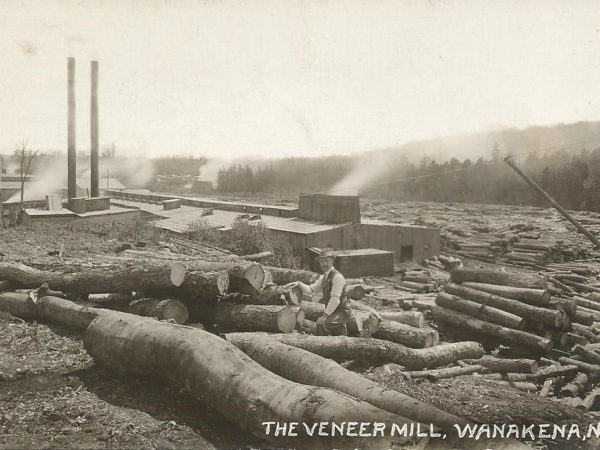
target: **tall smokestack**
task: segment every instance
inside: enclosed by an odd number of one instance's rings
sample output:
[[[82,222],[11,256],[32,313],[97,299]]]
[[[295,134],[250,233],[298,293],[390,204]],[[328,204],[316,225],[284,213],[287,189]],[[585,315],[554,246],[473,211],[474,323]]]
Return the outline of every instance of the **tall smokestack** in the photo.
[[[98,70],[99,66],[97,61],[91,61],[91,197],[99,197],[99,163],[98,158],[99,136],[98,100]]]
[[[76,197],[76,126],[75,111],[76,107],[75,98],[75,58],[69,56],[68,61],[68,199],[70,200]]]

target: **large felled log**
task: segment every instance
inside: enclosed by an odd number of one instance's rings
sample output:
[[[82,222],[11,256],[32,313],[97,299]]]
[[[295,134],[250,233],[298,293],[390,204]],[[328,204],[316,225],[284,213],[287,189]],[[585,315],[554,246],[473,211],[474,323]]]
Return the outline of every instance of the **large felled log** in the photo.
[[[318,278],[319,274],[312,272],[303,270],[274,267],[265,267],[265,269],[269,270],[272,275],[274,284],[283,285],[298,281],[300,281],[306,284],[311,284]]]
[[[116,315],[99,316],[87,329],[84,336],[84,347],[97,363],[142,375],[151,374],[162,377],[188,389],[232,422],[264,439],[286,446],[311,448],[318,447],[339,447],[358,446],[386,448],[390,445],[389,438],[367,438],[340,436],[309,436],[299,427],[297,437],[270,434],[266,436],[264,422],[340,422],[356,421],[392,423],[396,421],[405,424],[408,420],[333,390],[293,383],[263,368],[235,347],[216,336],[201,330],[158,322],[140,316]]]
[[[291,308],[287,306],[269,305],[244,305],[228,303],[206,304],[195,303],[189,305],[191,320],[196,321],[218,324],[226,328],[244,331],[269,331],[289,333],[296,327],[297,321],[297,313]]]
[[[423,313],[418,311],[398,312],[382,312],[378,312],[378,313],[382,319],[399,322],[413,327],[422,328],[425,322]]]
[[[513,299],[536,306],[545,306],[549,303],[551,296],[549,290],[523,288],[519,288],[507,286],[501,286],[492,284],[468,282],[466,282],[461,285],[474,289],[496,295],[506,298]]]
[[[537,307],[525,304],[518,301],[506,298],[485,292],[469,288],[461,285],[447,284],[444,291],[481,304],[485,304],[517,315],[531,321],[546,324],[557,328],[562,327],[566,319],[566,314],[560,311]]]
[[[600,343],[600,338],[593,333],[589,328],[583,325],[576,323],[571,324],[573,328],[573,332],[577,334],[586,338],[589,342],[594,343]]]
[[[545,289],[547,286],[547,282],[545,278],[522,272],[519,273],[473,268],[462,267],[454,269],[451,273],[451,280],[455,283],[459,284],[465,282],[473,282],[484,283],[516,287]]]
[[[11,289],[11,285],[10,281],[6,280],[0,280],[0,291],[8,290]]]
[[[540,369],[532,375],[531,380],[535,379],[539,381],[544,380],[550,378],[555,378],[565,376],[571,376],[576,374],[579,370],[578,366],[570,365],[550,365]]]
[[[128,306],[127,311],[134,314],[149,317],[154,317],[160,320],[172,321],[178,324],[183,324],[187,321],[189,316],[188,309],[184,303],[178,300],[172,299],[154,299],[146,298],[132,301]]]
[[[376,383],[348,370],[331,360],[299,348],[289,346],[256,334],[245,333],[227,334],[227,340],[240,348],[252,358],[264,367],[275,373],[295,382],[311,385],[331,388],[365,401],[384,410],[424,423],[430,423],[445,429],[450,429],[456,424],[465,424],[467,421],[396,391],[385,388]]]
[[[511,329],[487,322],[450,310],[435,306],[432,310],[432,316],[436,321],[450,324],[459,327],[463,330],[470,330],[479,332],[506,341],[519,344],[523,344],[539,350],[550,351],[552,348],[552,341],[537,336],[523,331]]]
[[[600,312],[600,303],[587,299],[583,297],[578,296],[576,297],[575,297],[578,306],[586,308],[591,310]]]
[[[282,343],[303,349],[321,356],[339,361],[348,360],[356,360],[376,362],[392,362],[401,365],[410,370],[417,370],[427,368],[433,368],[455,363],[459,360],[465,358],[480,358],[483,354],[483,347],[477,342],[462,342],[439,345],[424,349],[412,349],[402,345],[380,339],[366,338],[355,338],[343,336],[315,336],[293,333],[291,334],[265,334],[264,336]],[[227,333],[225,337],[238,338],[249,333]]]
[[[378,329],[371,335],[374,337],[387,340],[405,345],[414,348],[426,348],[436,344],[439,340],[439,336],[435,330],[423,328],[418,328],[392,321],[384,320],[379,323]],[[325,305],[313,302],[302,302],[301,307],[305,312],[306,319],[315,321],[325,312]],[[351,320],[348,325],[351,331],[356,332],[352,327],[353,324]]]
[[[524,329],[525,325],[525,320],[521,317],[516,315],[499,309],[484,305],[449,294],[442,292],[436,297],[436,305],[444,307],[472,316],[476,318],[494,323],[514,329]]]
[[[479,359],[464,359],[463,362],[470,365],[479,365],[485,367],[491,371],[496,372],[534,373],[538,371],[539,366],[537,361],[529,359],[504,359],[486,355]]]
[[[138,290],[168,289],[174,286],[170,278],[171,271],[169,265],[159,264],[139,264],[132,266],[123,266],[117,269],[109,269],[103,268],[99,269],[87,268],[82,271],[67,273],[34,269],[23,264],[0,262],[0,278],[10,279],[17,286],[28,288],[35,288],[47,282],[51,289],[86,294],[93,293],[122,292],[127,293]]]

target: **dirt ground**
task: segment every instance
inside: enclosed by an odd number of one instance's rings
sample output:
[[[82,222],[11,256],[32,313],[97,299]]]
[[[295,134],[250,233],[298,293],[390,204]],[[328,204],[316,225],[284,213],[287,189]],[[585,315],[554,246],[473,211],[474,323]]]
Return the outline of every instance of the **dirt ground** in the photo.
[[[84,349],[80,335],[60,327],[25,322],[0,312],[0,448],[212,448],[263,447],[267,445],[228,422],[190,394],[157,380],[115,373],[96,366]],[[557,401],[496,385],[475,376],[465,376],[433,383],[428,381],[419,382],[403,379],[398,367],[391,364],[375,367],[345,364],[350,368],[380,383],[455,414],[480,423],[528,423],[532,421],[558,423],[579,423],[582,427],[600,420],[594,413],[584,414]],[[104,226],[80,227],[36,225],[17,229],[0,231],[0,258],[23,261],[38,265],[55,264],[62,258],[80,258],[115,252],[123,245],[142,242],[149,248],[157,248],[170,237],[148,227]],[[532,443],[537,449],[584,448],[584,443],[557,440]]]

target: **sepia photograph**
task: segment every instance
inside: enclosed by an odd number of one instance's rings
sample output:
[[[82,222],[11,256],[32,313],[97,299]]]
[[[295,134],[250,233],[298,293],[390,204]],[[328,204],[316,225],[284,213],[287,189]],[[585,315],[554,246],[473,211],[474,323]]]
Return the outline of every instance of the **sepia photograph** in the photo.
[[[600,450],[600,4],[591,0],[119,0],[0,0],[0,449],[169,449]]]

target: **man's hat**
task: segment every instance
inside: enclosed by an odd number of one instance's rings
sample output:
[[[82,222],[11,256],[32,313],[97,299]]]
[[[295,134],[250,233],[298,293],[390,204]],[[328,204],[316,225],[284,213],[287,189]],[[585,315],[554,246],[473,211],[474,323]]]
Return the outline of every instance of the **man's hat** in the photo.
[[[326,250],[322,250],[318,257],[318,259],[329,258],[335,259],[336,257],[336,256],[333,250],[329,249],[324,249]]]

